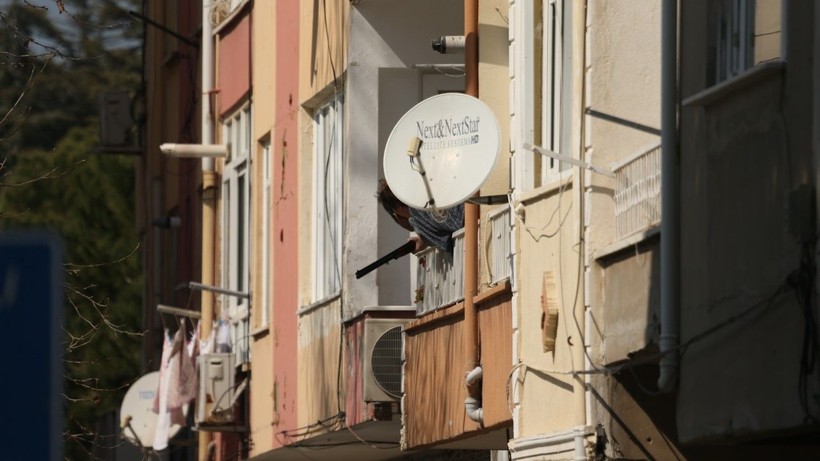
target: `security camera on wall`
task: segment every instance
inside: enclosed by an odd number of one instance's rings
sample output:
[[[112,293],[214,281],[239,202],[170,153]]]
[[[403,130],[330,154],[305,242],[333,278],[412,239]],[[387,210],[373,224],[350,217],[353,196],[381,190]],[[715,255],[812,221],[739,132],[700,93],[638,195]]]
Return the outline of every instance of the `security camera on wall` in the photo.
[[[436,39],[433,39],[432,44],[432,48],[436,51],[442,54],[457,54],[464,53],[465,49],[465,36],[442,36]]]

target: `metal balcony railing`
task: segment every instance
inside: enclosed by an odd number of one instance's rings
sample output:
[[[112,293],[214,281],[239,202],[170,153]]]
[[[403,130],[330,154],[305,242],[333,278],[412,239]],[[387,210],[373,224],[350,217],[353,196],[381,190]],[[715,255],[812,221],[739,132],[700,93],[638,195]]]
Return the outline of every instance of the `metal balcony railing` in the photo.
[[[661,163],[661,149],[659,145],[648,150],[640,152],[618,165],[612,166],[616,177],[616,184],[614,196],[615,208],[616,237],[620,239],[645,229],[660,222],[661,216],[661,199],[660,195],[661,183],[660,167]]]
[[[454,242],[453,255],[431,247],[421,251],[418,255],[418,259],[416,297],[417,315],[418,316],[455,303],[463,299],[464,283],[464,232],[462,228],[453,234]]]

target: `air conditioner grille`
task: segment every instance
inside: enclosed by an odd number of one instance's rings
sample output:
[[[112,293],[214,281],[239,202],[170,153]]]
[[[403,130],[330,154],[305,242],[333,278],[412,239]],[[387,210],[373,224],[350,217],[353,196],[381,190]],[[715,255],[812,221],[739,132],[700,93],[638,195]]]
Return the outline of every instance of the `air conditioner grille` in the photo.
[[[388,330],[379,337],[374,346],[371,356],[371,368],[375,381],[382,390],[389,395],[395,398],[400,398],[401,394],[402,376],[402,330],[401,326],[397,326]]]

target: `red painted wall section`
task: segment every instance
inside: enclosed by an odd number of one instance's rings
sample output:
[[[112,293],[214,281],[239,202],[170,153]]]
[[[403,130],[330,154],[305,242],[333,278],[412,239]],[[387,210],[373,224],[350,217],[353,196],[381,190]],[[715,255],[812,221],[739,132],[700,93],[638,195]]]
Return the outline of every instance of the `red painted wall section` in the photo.
[[[243,99],[250,90],[251,84],[250,52],[251,38],[251,24],[249,15],[246,15],[233,24],[220,31],[219,43],[218,84],[220,102],[219,107],[221,116],[225,116],[234,109],[236,104]]]
[[[298,213],[297,176],[298,147],[297,143],[299,108],[298,99],[299,63],[299,0],[278,0],[276,8],[276,49],[274,54],[276,61],[276,100],[274,130],[271,141],[275,167],[273,179],[274,203],[274,239],[273,252],[274,276],[272,328],[275,340],[273,347],[275,403],[274,410],[279,419],[274,426],[274,444],[279,447],[283,439],[278,433],[297,428],[297,360],[298,340],[297,336],[298,282]]]

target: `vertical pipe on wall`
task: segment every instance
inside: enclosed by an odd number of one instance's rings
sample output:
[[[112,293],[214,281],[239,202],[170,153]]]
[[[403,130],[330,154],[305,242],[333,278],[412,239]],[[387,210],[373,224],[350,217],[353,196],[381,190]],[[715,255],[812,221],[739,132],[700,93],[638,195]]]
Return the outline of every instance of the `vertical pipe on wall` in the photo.
[[[479,341],[477,329],[477,312],[474,302],[474,297],[477,293],[477,260],[478,244],[477,240],[479,207],[475,204],[465,203],[465,231],[464,242],[465,246],[464,265],[464,347],[466,372],[471,373],[479,366]],[[478,0],[464,0],[465,65],[465,91],[467,95],[478,97]],[[471,384],[467,384],[468,400],[468,405],[475,410],[468,412],[472,419],[480,422],[481,409],[477,403],[482,399],[479,391],[478,380],[474,380]]]
[[[214,223],[216,192],[216,173],[214,169],[214,160],[210,158],[202,158],[202,216],[201,283],[212,286],[215,278],[214,255]],[[211,102],[211,97],[213,86],[213,66],[214,56],[212,27],[208,3],[203,2],[202,7],[201,64],[201,143],[205,145],[214,143]],[[201,337],[204,341],[210,334],[213,321],[214,293],[208,290],[201,290]],[[205,431],[200,431],[198,457],[199,461],[207,461],[211,434]]]
[[[813,69],[812,87],[813,103],[813,119],[812,128],[813,140],[812,144],[813,154],[813,165],[815,173],[814,181],[815,193],[815,220],[820,219],[820,5],[815,5],[814,14]],[[781,27],[781,45],[785,39],[786,28]],[[820,272],[816,276],[815,284],[820,284]],[[820,229],[820,221],[815,223],[816,228]],[[820,254],[816,253],[814,259],[819,259]],[[820,251],[820,247],[815,251]]]
[[[661,227],[661,261],[660,350],[661,354],[658,387],[664,391],[672,391],[676,385],[679,357],[676,349],[679,342],[680,320],[679,298],[680,288],[679,284],[680,238],[679,230],[680,222],[677,135],[677,7],[677,0],[663,0],[661,13],[662,17],[661,66],[661,201],[662,214]]]
[[[586,47],[584,41],[586,37],[586,1],[574,0],[572,4],[572,105],[570,109],[572,123],[570,137],[574,151],[573,157],[584,160],[585,149],[584,138],[584,107],[585,57]],[[575,461],[586,460],[585,428],[587,424],[587,384],[588,374],[574,375],[572,386],[573,407],[575,412],[574,423],[576,427],[575,436]],[[584,275],[586,271],[585,242],[586,225],[584,195],[584,182],[586,171],[580,168],[573,168],[573,202],[578,204],[578,275],[581,284],[586,283]],[[586,342],[589,337],[586,326],[586,304],[585,289],[580,289],[575,303],[573,315],[576,321],[581,340],[575,342],[572,348],[572,362],[576,368],[586,368]]]
[[[585,146],[583,133],[584,106],[585,56],[586,1],[573,0],[572,4],[571,17],[572,32],[571,69],[572,80],[571,133],[571,140],[574,152],[573,157],[584,160]],[[586,404],[586,374],[575,374],[573,382],[574,425],[581,430],[576,431],[574,447],[576,461],[586,460],[585,437],[583,428],[587,425]],[[578,283],[584,283],[585,265],[585,236],[586,223],[585,219],[584,188],[585,170],[574,167],[573,202],[578,204],[578,228],[579,256],[576,276],[581,279]],[[573,307],[573,313],[581,340],[575,341],[572,347],[572,361],[575,367],[584,368],[586,341],[588,337],[585,330],[586,316],[586,301],[584,296],[585,290],[581,289]]]

